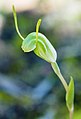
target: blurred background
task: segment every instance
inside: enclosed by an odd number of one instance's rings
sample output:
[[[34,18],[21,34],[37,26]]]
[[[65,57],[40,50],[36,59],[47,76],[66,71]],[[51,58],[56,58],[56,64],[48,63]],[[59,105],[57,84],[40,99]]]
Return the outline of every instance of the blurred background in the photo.
[[[69,119],[69,116],[67,108],[65,102],[65,91],[60,81],[53,71],[49,63],[39,58],[32,52],[28,53],[24,53],[21,48],[22,40],[21,40],[16,32],[14,22],[12,11],[12,5],[14,4],[17,12],[19,28],[22,35],[25,37],[30,33],[34,31],[35,31],[36,24],[38,19],[42,17],[42,23],[40,27],[40,32],[44,34],[49,40],[52,43],[56,50],[58,55],[57,61],[61,70],[62,73],[68,83],[69,83],[71,75],[74,79],[75,83],[75,104],[74,119],[80,119],[81,117],[81,0],[20,0],[22,1],[16,0],[0,0],[0,119]]]

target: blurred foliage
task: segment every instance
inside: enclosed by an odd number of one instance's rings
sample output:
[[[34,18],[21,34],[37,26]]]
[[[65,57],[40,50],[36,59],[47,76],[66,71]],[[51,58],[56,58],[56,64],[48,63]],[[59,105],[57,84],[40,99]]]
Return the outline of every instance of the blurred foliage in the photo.
[[[0,39],[0,83],[1,81],[0,88],[0,119],[11,119],[64,119],[68,119],[68,111],[65,106],[65,103],[64,90],[60,82],[57,77],[53,72],[49,64],[36,56],[35,56],[33,52],[29,53],[24,53],[21,49],[21,40],[18,36],[15,29],[14,22],[12,14],[3,14],[4,16],[5,21],[2,29],[2,33]],[[58,61],[57,61],[68,83],[69,83],[70,74],[74,78],[75,82],[75,108],[74,119],[80,119],[81,115],[80,113],[81,111],[80,106],[81,108],[81,75],[80,71],[81,67],[81,56],[80,51],[81,39],[80,30],[78,33],[74,34],[65,35],[65,36],[61,35],[58,30],[62,26],[61,21],[58,20],[54,26],[54,29],[53,27],[49,28],[49,25],[44,23],[43,19],[44,20],[46,16],[43,14],[37,14],[32,11],[27,11],[29,12],[18,13],[19,28],[23,36],[26,37],[30,32],[35,31],[36,23],[39,17],[42,18],[42,23],[40,28],[40,32],[44,33],[56,49],[58,53]],[[39,99],[38,97],[36,100],[35,96],[40,97],[40,95],[44,95]]]

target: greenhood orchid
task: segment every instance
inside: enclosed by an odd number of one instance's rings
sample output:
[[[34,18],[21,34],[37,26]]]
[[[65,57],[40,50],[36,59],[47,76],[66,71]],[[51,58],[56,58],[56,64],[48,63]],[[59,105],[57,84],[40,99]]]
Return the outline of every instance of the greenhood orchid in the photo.
[[[26,36],[28,37],[24,38],[23,37],[20,33],[18,28],[17,17],[16,12],[14,6],[13,7],[13,12],[15,24],[16,30],[18,34],[23,41],[22,40],[22,45],[21,47],[24,52],[29,52],[34,51],[35,54],[46,61],[50,63],[54,71],[57,75],[61,81],[65,89],[66,93],[66,104],[70,113],[70,119],[72,119],[73,107],[74,107],[73,102],[74,104],[74,82],[72,78],[72,76],[69,84],[69,86],[66,82],[60,71],[59,67],[56,61],[57,59],[57,53],[55,49],[46,37],[47,36],[45,36],[41,33],[39,33],[39,27],[41,23],[41,19],[38,20],[36,27],[36,32],[33,32]]]

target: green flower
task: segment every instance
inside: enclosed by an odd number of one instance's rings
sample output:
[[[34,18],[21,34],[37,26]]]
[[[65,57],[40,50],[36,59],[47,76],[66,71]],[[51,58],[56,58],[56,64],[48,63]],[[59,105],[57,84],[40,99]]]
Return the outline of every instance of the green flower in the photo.
[[[15,24],[16,30],[18,34],[23,41],[22,42],[22,46],[21,47],[24,52],[27,52],[34,51],[35,54],[41,58],[45,60],[46,60],[46,61],[51,63],[52,62],[56,62],[57,56],[56,50],[54,48],[47,38],[41,33],[38,33],[40,24],[41,24],[41,19],[38,20],[36,27],[36,32],[33,32],[29,34],[26,38],[22,38],[24,37],[20,34],[18,27],[17,18],[16,12],[14,6],[13,7],[13,11]]]
[[[43,34],[39,33],[38,32],[38,36],[37,45],[36,42],[36,32],[33,32],[31,33],[23,40],[22,45],[23,46],[21,46],[23,51],[26,52],[34,51],[35,54],[41,58],[47,61],[48,62],[55,62],[57,58],[57,54],[56,51],[49,41]]]

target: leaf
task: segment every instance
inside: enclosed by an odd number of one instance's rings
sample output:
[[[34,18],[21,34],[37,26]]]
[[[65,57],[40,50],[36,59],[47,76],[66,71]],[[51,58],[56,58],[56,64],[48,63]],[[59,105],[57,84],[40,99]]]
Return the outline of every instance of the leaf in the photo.
[[[69,110],[69,111],[73,110],[74,97],[74,82],[72,77],[71,76],[71,80],[68,87],[68,92],[66,94],[66,104]]]

